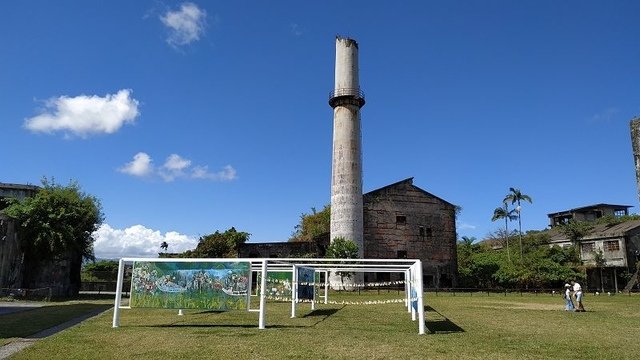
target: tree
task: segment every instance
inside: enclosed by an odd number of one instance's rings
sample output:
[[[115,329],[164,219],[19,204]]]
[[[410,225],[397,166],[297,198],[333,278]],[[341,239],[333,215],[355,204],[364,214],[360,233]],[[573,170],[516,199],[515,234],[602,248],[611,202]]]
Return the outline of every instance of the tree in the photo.
[[[359,257],[358,251],[359,249],[357,244],[351,240],[346,239],[342,237],[335,237],[327,249],[326,256],[327,258],[342,259],[355,259]],[[344,289],[344,278],[349,278],[353,275],[351,272],[338,271],[335,273],[339,276]]]
[[[192,258],[230,258],[238,256],[238,249],[240,245],[248,241],[250,234],[246,232],[239,232],[233,227],[232,227],[223,233],[216,231],[215,233],[203,236],[200,236],[198,244],[194,250],[189,250],[179,256],[181,257]]]
[[[508,221],[516,220],[517,216],[514,214],[515,210],[508,210],[508,205],[505,201],[504,207],[499,207],[495,209],[491,220],[494,221],[502,219],[506,220],[505,221],[505,240],[507,251],[507,257],[510,262],[509,242]]]
[[[304,241],[312,241],[320,235],[325,234],[330,232],[330,205],[327,205],[318,213],[315,208],[311,208],[312,213],[308,214],[304,213],[300,215],[300,223],[295,226],[295,230],[289,241],[293,242]]]
[[[160,245],[161,250],[164,250],[162,251],[167,252],[168,248],[168,243],[165,241],[163,241]]]
[[[35,196],[22,199],[24,200],[10,199],[8,207],[3,211],[6,215],[16,220],[19,225],[17,229],[21,249],[24,253],[24,264],[23,281],[27,287],[33,286],[43,265],[49,261],[69,260],[70,269],[70,287],[66,296],[76,296],[79,290],[81,280],[80,273],[83,259],[94,259],[93,246],[94,239],[93,234],[103,222],[103,216],[99,199],[83,192],[77,182],[71,182],[66,186],[56,184],[54,180],[43,178],[42,185]]]
[[[511,202],[512,205],[517,204],[516,209],[519,228],[519,238],[521,261],[523,257],[522,238],[521,217],[521,201],[526,201],[532,203],[531,197],[525,194],[522,194],[520,190],[512,187],[509,188],[510,193],[504,198],[503,202],[508,203],[506,202]]]
[[[574,246],[577,246],[579,241],[585,236],[589,234],[593,228],[593,224],[589,222],[571,220],[564,224],[558,226],[559,230],[566,236],[567,236]]]
[[[83,276],[90,281],[117,281],[117,274],[119,267],[118,261],[108,260],[103,260],[99,261],[85,264],[82,270]]]

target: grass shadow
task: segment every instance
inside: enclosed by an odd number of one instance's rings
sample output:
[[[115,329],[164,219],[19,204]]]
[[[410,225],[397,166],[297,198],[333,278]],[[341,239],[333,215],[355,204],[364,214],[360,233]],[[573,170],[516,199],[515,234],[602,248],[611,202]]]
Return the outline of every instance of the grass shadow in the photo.
[[[318,317],[322,317],[317,322],[312,325],[315,326],[319,324],[342,309],[344,308],[344,304],[341,308],[319,309],[314,310],[307,314],[303,316],[303,318]]]
[[[78,303],[72,304],[48,305],[30,309],[26,311],[14,312],[0,316],[0,339],[15,338],[39,338],[46,337],[67,327],[72,326],[88,317],[93,316],[110,308],[113,305],[102,304]]]
[[[430,320],[425,320],[425,325],[431,334],[437,334],[458,333],[465,332],[465,330],[456,324],[451,321],[445,316],[433,308],[427,305],[423,308],[426,313],[436,313],[439,317],[438,319]]]
[[[175,323],[170,324],[143,325],[133,325],[129,327],[155,328],[253,328],[258,329],[258,324],[193,324]],[[305,328],[309,326],[291,325],[266,325],[265,328]]]

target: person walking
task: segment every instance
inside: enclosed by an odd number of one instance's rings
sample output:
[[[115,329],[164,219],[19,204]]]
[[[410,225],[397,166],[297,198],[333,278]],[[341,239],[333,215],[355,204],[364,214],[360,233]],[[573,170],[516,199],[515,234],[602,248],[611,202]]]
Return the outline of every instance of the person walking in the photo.
[[[575,307],[576,307],[575,311],[578,312],[585,312],[585,310],[583,306],[582,299],[583,294],[581,286],[578,282],[574,281],[571,281],[572,286],[576,302]]]
[[[565,311],[574,311],[575,309],[572,298],[572,287],[569,283],[565,283],[563,297],[565,301]]]

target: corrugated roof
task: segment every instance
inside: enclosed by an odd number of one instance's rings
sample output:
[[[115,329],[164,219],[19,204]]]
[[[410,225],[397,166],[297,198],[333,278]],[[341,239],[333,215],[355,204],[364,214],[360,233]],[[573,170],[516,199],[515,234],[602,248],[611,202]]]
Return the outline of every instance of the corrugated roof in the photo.
[[[596,224],[589,234],[582,238],[581,241],[606,238],[621,237],[634,230],[640,228],[640,220],[630,220],[614,225]],[[569,240],[567,236],[560,231],[558,227],[555,227],[549,230],[550,242],[561,242]]]

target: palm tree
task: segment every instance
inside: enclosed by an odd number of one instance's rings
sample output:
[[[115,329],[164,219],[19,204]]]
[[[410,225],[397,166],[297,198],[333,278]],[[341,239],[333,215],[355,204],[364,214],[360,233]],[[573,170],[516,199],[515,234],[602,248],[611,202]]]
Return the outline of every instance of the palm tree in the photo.
[[[521,201],[526,201],[532,203],[531,197],[523,193],[518,189],[511,187],[509,188],[510,193],[502,200],[506,203],[510,201],[512,205],[517,203],[516,209],[519,228],[519,244],[520,246],[521,262],[523,257],[522,239],[521,222]]]
[[[162,250],[164,250],[166,253],[168,249],[168,243],[165,241],[163,241],[160,246]]]
[[[505,240],[507,251],[508,259],[510,262],[510,257],[508,237],[509,237],[508,228],[508,221],[514,220],[518,217],[514,214],[515,210],[508,210],[508,204],[504,201],[504,207],[499,207],[495,209],[492,218],[492,222],[501,219],[505,219]]]

